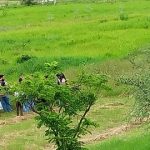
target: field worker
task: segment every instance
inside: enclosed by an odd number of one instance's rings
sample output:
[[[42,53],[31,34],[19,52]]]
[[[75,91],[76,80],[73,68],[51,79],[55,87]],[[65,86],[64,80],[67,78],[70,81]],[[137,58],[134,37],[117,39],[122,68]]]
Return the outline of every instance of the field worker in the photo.
[[[23,112],[30,112],[32,107],[34,107],[34,103],[30,100],[29,100],[23,103]],[[19,78],[19,82],[20,84],[23,80],[24,78],[22,73]]]
[[[19,99],[19,93],[17,92],[15,92],[14,95],[16,98],[16,108],[17,116],[23,116],[23,104],[22,103]],[[19,80],[20,85],[23,79],[22,76],[20,76],[18,82]]]
[[[67,81],[65,75],[62,73],[58,73],[57,75],[56,73],[57,81],[58,85],[65,84],[66,84]]]
[[[3,105],[2,107],[1,101],[3,94],[2,95],[0,91],[0,110],[3,110]],[[0,82],[3,82],[1,81],[3,77],[3,76],[4,75],[0,75]]]
[[[23,116],[23,112],[29,112],[30,110],[28,102],[26,102],[22,104],[22,101],[21,103],[18,99],[16,102],[17,116],[20,116],[18,115]],[[19,81],[20,85],[23,80],[23,74],[21,74],[18,81]],[[19,97],[19,93],[17,92],[15,92],[15,96],[18,97]]]
[[[0,75],[0,79],[1,93],[0,92],[1,100],[1,104],[3,108],[3,109],[5,112],[9,112],[12,111],[11,105],[10,105],[8,96],[7,95],[7,86],[6,88],[7,83],[4,78],[4,75]]]
[[[22,104],[19,100],[19,93],[17,92],[15,92],[14,95],[16,98],[16,108],[17,116],[23,116],[23,108]]]
[[[56,73],[57,80],[57,84],[60,85],[65,85],[67,81],[65,76],[62,72],[57,74]],[[55,95],[55,98],[59,105],[63,105],[63,104],[58,98],[60,93],[58,91]]]

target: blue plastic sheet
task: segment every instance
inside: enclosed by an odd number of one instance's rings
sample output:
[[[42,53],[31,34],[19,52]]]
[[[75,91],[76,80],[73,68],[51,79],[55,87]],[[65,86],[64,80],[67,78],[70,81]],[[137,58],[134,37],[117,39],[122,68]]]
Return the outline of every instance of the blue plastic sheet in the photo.
[[[7,112],[11,112],[12,110],[11,105],[10,105],[8,96],[2,96],[1,99],[1,104],[3,108],[4,111]]]
[[[23,103],[23,111],[26,112],[30,112],[31,111],[31,107],[35,106],[33,105],[35,104],[31,101],[26,101],[28,102]]]
[[[4,110],[3,109],[1,102],[0,103],[0,110]]]

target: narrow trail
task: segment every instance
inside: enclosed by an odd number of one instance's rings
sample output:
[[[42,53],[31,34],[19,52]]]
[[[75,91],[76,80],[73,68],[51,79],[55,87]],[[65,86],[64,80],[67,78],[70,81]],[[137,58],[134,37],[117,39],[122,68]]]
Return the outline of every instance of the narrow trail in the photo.
[[[9,118],[1,120],[0,121],[0,127],[6,125],[8,125],[18,123],[29,119],[34,117],[36,115],[33,113],[27,113],[29,114],[25,114],[24,116],[18,116],[14,117],[7,119]]]
[[[115,135],[119,135],[130,130],[139,126],[141,125],[139,124],[127,124],[123,125],[120,125],[120,126],[108,129],[101,133],[93,134],[89,135],[85,135],[85,136],[81,138],[81,141],[86,144],[92,143],[98,141],[102,141],[111,137]]]

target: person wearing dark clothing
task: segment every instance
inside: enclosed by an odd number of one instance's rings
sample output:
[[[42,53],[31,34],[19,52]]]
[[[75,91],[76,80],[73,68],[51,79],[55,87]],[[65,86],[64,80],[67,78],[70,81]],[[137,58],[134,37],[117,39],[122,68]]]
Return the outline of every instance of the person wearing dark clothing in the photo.
[[[5,86],[6,84],[4,79],[2,79],[1,82],[1,86]]]
[[[17,116],[23,116],[23,106],[22,102],[19,101],[19,93],[17,92],[16,91],[14,95],[15,95],[16,98],[17,96],[16,100],[17,98],[16,103],[16,108]],[[23,79],[22,75],[21,77],[20,75],[18,82],[19,80],[20,85]]]
[[[17,115],[17,116],[21,115],[19,116],[23,116],[23,107],[21,102],[17,101],[16,103]]]
[[[0,80],[3,79],[4,75],[2,74],[0,74]]]
[[[57,79],[57,83],[58,85],[62,85],[67,84],[67,81],[65,76],[62,72],[57,74],[56,75]],[[61,93],[60,92],[56,92],[54,98],[58,104],[59,105],[63,105],[63,104],[60,99],[61,95]]]
[[[17,92],[15,92],[14,95],[16,98],[16,108],[17,116],[23,116],[23,106],[21,102],[19,100],[19,93]]]
[[[12,111],[11,105],[10,105],[8,96],[6,94],[7,89],[6,86],[6,82],[4,78],[4,75],[0,75],[0,86],[2,87],[3,91],[0,92],[2,92],[1,95],[1,104],[3,108],[3,109],[5,112],[9,112]]]
[[[23,79],[22,77],[19,77],[19,83],[21,83]]]
[[[34,105],[34,103],[30,100],[27,101],[22,104],[21,105],[21,101],[19,105],[16,106],[20,107],[19,110],[23,110],[23,112],[30,112],[31,111],[31,107],[35,106]],[[20,85],[22,83],[23,79],[24,79],[23,74],[21,74],[18,81],[19,81]],[[21,112],[21,114],[22,114],[22,113]]]

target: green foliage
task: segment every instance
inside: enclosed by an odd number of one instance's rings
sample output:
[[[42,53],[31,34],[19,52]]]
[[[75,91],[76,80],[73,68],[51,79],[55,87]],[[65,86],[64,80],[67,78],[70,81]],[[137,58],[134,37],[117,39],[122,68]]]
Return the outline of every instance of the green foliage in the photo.
[[[41,58],[33,56],[33,57],[29,55],[29,57],[31,57],[32,58],[26,61],[22,61],[21,59],[23,58],[20,56],[17,58],[17,61],[21,62],[20,61],[24,63],[18,63],[16,64],[12,67],[7,68],[7,64],[8,66],[10,63],[7,59],[3,60],[4,59],[0,59],[0,63],[4,66],[5,63],[5,69],[2,70],[6,71],[4,73],[8,75],[6,76],[10,76],[12,77],[14,75],[18,77],[19,74],[22,73],[29,74],[35,72],[41,72],[45,71],[47,66],[43,67],[43,65],[46,61],[49,65],[49,62],[51,62],[55,60],[60,64],[61,64],[61,69],[64,69],[62,70],[75,66],[81,66],[81,65],[86,63],[87,64],[94,62],[96,63],[100,60],[97,58],[80,57],[76,58],[72,57],[63,57],[57,58],[45,57],[41,57]],[[59,69],[59,66],[58,67]]]
[[[135,105],[134,109],[132,113],[133,116],[140,120],[146,117],[148,118],[150,114],[150,68],[150,64],[149,60],[150,54],[149,48],[147,48],[143,50],[138,50],[136,53],[132,54],[129,55],[129,60],[133,66],[133,69],[137,70],[136,71],[132,76],[128,77],[121,77],[119,80],[119,82],[132,86],[134,90],[133,95],[134,93],[135,99]]]
[[[136,100],[134,109],[132,113],[132,114],[135,118],[136,116],[138,120],[139,118],[143,119],[141,118],[149,117],[150,113],[150,71],[146,71],[148,72],[138,74],[130,78],[121,78],[120,81],[121,82],[125,84],[133,86],[135,91],[134,92],[135,100]]]
[[[7,11],[7,7],[5,6],[6,7],[1,7],[0,10],[0,17],[6,17],[8,13]]]
[[[133,53],[128,54],[128,59],[131,64],[132,64],[134,70],[135,68],[138,72],[138,70],[143,70],[140,72],[147,70],[149,70],[150,69],[149,65],[150,67],[150,60],[149,62],[150,52],[150,47],[149,45],[144,48],[141,48],[137,50]]]
[[[126,13],[122,11],[122,13],[121,11],[119,18],[120,16],[120,20],[128,20],[128,15]]]
[[[48,73],[51,72],[49,73],[54,72],[55,73],[59,68],[59,66],[57,61],[53,61],[52,63],[45,63],[45,68],[47,73]]]
[[[34,4],[34,0],[21,0],[21,3],[29,6],[30,5]]]
[[[8,60],[0,58],[0,64],[3,65],[9,64]]]
[[[33,108],[31,109],[39,115],[35,118],[38,120],[38,127],[41,127],[43,125],[47,127],[46,134],[44,134],[48,137],[48,141],[54,142],[57,146],[57,150],[79,150],[83,149],[82,144],[78,139],[82,134],[86,134],[90,125],[96,125],[86,117],[87,114],[96,101],[96,93],[92,89],[102,90],[105,89],[107,81],[106,76],[99,75],[88,75],[82,74],[77,81],[68,83],[67,85],[58,85],[56,82],[55,75],[58,65],[57,62],[45,63],[46,69],[46,74],[48,74],[48,78],[44,78],[44,74],[35,73],[31,75],[25,77],[21,85],[15,86],[15,90],[20,91],[18,92],[24,94],[19,94],[19,98],[23,101],[29,100],[35,103]],[[77,116],[80,121],[74,121]],[[80,79],[84,77],[84,80],[80,80]]]
[[[4,95],[8,93],[9,88],[5,86],[0,86],[0,95]]]
[[[22,63],[31,59],[32,57],[28,55],[22,55],[22,56],[17,58],[17,63]]]

